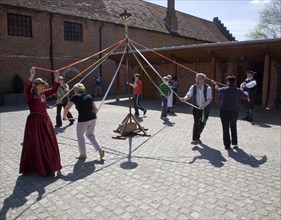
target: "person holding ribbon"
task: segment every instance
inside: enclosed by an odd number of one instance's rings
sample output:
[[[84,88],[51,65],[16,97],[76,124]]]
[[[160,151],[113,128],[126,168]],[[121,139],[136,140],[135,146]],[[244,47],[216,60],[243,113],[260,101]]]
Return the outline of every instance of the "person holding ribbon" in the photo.
[[[56,93],[57,99],[57,110],[56,119],[56,123],[55,127],[60,127],[62,126],[61,111],[62,108],[65,108],[69,100],[69,94],[68,96],[69,91],[69,87],[67,83],[64,82],[64,78],[65,79],[63,76],[59,76],[59,81],[60,85]],[[70,112],[69,111],[67,116],[69,121],[69,125],[73,125],[73,124],[75,120]]]
[[[78,83],[74,85],[74,91],[75,95],[71,97],[70,101],[69,101],[64,110],[63,116],[63,120],[67,120],[67,115],[71,107],[75,105],[78,112],[78,121],[76,129],[79,151],[80,155],[75,158],[84,161],[87,157],[86,150],[86,146],[84,133],[94,147],[99,153],[101,161],[104,156],[105,152],[101,147],[99,141],[94,133],[96,122],[98,110],[94,101],[93,97],[89,94],[85,92],[85,87],[82,83]]]
[[[206,75],[202,73],[197,73],[195,79],[196,83],[191,86],[185,97],[181,97],[180,99],[182,102],[186,102],[188,100],[192,98],[192,104],[198,108],[193,107],[193,115],[194,119],[193,130],[193,135],[191,143],[192,144],[196,145],[197,144],[201,144],[200,136],[206,124],[206,122],[208,118],[210,110],[210,105],[212,98],[212,89],[209,85],[205,83]]]
[[[245,107],[247,111],[247,115],[242,119],[251,122],[253,121],[253,111],[255,104],[256,94],[257,86],[257,82],[254,76],[257,73],[251,70],[247,70],[246,73],[247,78],[246,79],[240,86],[240,89],[245,92],[247,92],[249,96],[247,100],[245,100]]]
[[[53,95],[58,89],[60,85],[58,82],[59,72],[55,72],[54,75],[55,82],[51,88],[47,88],[47,82],[41,78],[34,79],[36,72],[34,66],[30,70],[30,75],[24,86],[24,91],[30,111],[30,113],[26,121],[22,151],[21,155],[19,173],[25,174],[31,172],[36,172],[43,176],[49,175],[54,176],[55,172],[60,170],[62,168],[61,163],[59,149],[55,132],[50,118],[46,109],[46,97]]]
[[[237,122],[239,113],[239,104],[240,98],[246,99],[248,97],[246,93],[247,92],[243,92],[235,86],[236,77],[232,75],[226,78],[227,86],[219,88],[215,81],[211,81],[215,86],[216,91],[220,94],[221,94],[220,105],[220,117],[223,130],[223,142],[226,150],[227,150],[231,149],[231,145],[233,145],[235,149],[236,148],[238,147],[237,126]],[[231,131],[231,136],[230,134]]]

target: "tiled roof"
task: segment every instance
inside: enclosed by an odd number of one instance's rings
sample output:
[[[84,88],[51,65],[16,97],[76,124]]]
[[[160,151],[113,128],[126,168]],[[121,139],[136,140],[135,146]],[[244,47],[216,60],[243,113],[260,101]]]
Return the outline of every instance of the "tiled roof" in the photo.
[[[13,6],[48,12],[57,13],[73,16],[119,24],[123,23],[119,15],[125,9],[133,15],[129,20],[128,25],[132,27],[140,28],[165,33],[169,33],[165,25],[166,12],[167,8],[140,0],[27,0],[0,0],[0,5],[4,5]],[[176,15],[178,19],[178,35],[208,42],[225,42],[229,40],[222,34],[216,24],[210,21],[176,11]]]

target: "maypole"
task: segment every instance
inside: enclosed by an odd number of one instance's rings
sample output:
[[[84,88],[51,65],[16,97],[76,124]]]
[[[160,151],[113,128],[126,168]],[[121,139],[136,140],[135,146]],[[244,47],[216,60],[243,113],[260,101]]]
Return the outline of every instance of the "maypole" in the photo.
[[[128,23],[127,25],[128,18],[132,16],[132,14],[127,12],[127,10],[124,10],[124,12],[120,14],[120,16],[124,22],[125,28],[125,36],[127,49],[126,50],[126,73],[128,89],[129,101],[129,113],[122,122],[119,126],[114,132],[120,133],[121,136],[117,136],[112,138],[121,139],[125,139],[126,137],[124,136],[133,135],[151,136],[146,133],[146,130],[148,129],[144,129],[132,113],[132,103],[130,91],[130,86],[129,81],[130,83],[129,74],[129,69],[128,50],[128,45],[129,41],[128,32]],[[142,134],[140,133],[138,132],[142,132]]]

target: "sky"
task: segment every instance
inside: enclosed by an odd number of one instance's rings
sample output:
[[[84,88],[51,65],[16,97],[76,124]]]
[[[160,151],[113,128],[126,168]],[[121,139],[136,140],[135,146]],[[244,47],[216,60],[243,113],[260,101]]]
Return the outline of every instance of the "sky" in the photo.
[[[259,21],[259,11],[271,0],[175,0],[175,10],[183,12],[206,20],[213,21],[213,17],[218,17],[224,25],[230,32],[234,36],[236,40],[241,41],[247,40],[247,33],[255,28]],[[145,1],[167,7],[167,0],[145,0]]]

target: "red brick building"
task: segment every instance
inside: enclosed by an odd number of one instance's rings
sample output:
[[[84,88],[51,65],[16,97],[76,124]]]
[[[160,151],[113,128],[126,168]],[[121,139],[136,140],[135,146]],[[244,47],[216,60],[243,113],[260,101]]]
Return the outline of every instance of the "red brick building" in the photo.
[[[243,72],[247,68],[258,68],[257,72],[264,71],[264,60],[255,65],[255,61],[247,64],[247,60],[240,60],[238,65],[229,60],[224,61],[210,50],[205,51],[213,56],[209,59],[192,58],[195,62],[185,58],[186,54],[172,53],[174,46],[182,46],[197,45],[202,48],[207,44],[228,42],[236,40],[216,17],[212,22],[180,12],[174,10],[174,0],[168,0],[167,8],[139,0],[81,0],[77,1],[71,0],[40,0],[0,0],[0,103],[3,103],[3,94],[14,91],[13,80],[16,74],[25,81],[31,66],[43,67],[50,69],[58,69],[83,58],[94,54],[124,38],[124,23],[119,15],[125,9],[133,15],[128,21],[129,33],[130,38],[150,48],[162,48],[169,51],[165,54],[175,60],[185,64],[197,71],[206,72],[209,77],[220,77],[220,71],[225,63],[228,68],[225,74],[237,71]],[[83,81],[89,91],[92,92],[94,88],[94,77],[97,72],[101,72],[105,81],[105,88],[108,86],[115,71],[117,61],[107,60],[92,74]],[[177,75],[181,85],[180,93],[183,93],[186,88],[194,82],[194,76],[183,73],[175,67],[175,65],[158,63],[162,75],[168,74]],[[84,69],[101,57],[99,56],[80,64],[76,65],[61,72],[67,79],[71,79]],[[126,87],[122,87],[126,82],[124,67],[120,72],[118,84],[122,92],[126,92]],[[147,82],[144,96],[157,96],[153,90],[149,82]],[[45,78],[51,83],[52,73],[38,71],[38,76]],[[270,80],[277,76],[273,67],[274,63],[268,60],[270,67]],[[130,72],[141,70],[136,64],[130,63]],[[269,93],[266,100],[272,100],[276,98]],[[80,77],[69,85],[79,81]],[[113,86],[111,93],[116,92]],[[158,84],[159,79],[154,78]]]
[[[126,9],[133,15],[128,22],[130,38],[149,47],[164,47],[215,42],[224,42],[235,39],[227,31],[225,27],[218,22],[213,22],[175,11],[174,6],[174,0],[169,1],[169,9],[140,0],[125,0],[121,1],[109,0],[63,0],[59,1],[53,0],[43,1],[31,0],[27,1],[21,0],[0,0],[0,7],[0,83],[0,95],[13,91],[13,80],[16,73],[25,81],[31,66],[43,67],[50,69],[57,69],[78,60],[91,55],[107,47],[124,38],[124,24],[119,15]],[[111,78],[114,69],[111,61],[107,61],[95,72],[100,71],[105,79],[107,86]],[[94,62],[93,60],[66,70],[62,74],[69,79]],[[90,91],[92,91],[94,74],[91,74],[84,82]],[[38,75],[51,81],[51,74],[39,71]]]

